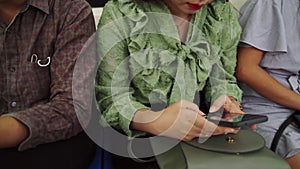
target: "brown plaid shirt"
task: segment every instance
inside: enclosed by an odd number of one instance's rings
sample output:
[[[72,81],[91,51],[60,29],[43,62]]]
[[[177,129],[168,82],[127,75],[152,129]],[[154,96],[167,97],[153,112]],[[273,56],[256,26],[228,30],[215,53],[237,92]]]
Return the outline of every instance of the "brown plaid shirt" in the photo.
[[[28,0],[17,16],[14,19],[10,25],[6,25],[0,18],[0,115],[8,115],[16,118],[28,126],[30,130],[30,136],[19,146],[19,150],[31,148],[39,144],[70,138],[78,133],[82,130],[74,110],[72,95],[72,79],[73,71],[77,56],[87,39],[94,33],[95,29],[94,21],[91,9],[88,3],[84,0]],[[32,55],[36,55],[42,64],[46,64],[50,56],[50,65],[44,67],[38,66],[38,63],[31,62]]]

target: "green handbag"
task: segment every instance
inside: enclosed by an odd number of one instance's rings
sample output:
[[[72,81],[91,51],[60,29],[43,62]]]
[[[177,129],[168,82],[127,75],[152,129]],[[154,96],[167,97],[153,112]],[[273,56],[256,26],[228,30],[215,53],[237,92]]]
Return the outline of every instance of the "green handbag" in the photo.
[[[248,130],[240,130],[238,134],[232,134],[213,136],[202,143],[201,144],[197,138],[189,142],[181,142],[169,150],[161,154],[155,156],[160,169],[290,169],[289,165],[280,157],[269,149],[265,147],[265,141],[263,137],[254,131]],[[169,138],[165,138],[157,142],[151,142],[154,153],[159,151],[162,147],[168,143]]]

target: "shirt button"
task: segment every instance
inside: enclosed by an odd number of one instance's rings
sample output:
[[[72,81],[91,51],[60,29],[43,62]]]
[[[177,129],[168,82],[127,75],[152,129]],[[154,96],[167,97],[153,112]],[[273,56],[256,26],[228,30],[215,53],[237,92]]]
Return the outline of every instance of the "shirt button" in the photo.
[[[16,71],[15,67],[11,67],[10,69],[9,67],[9,71],[13,73],[14,72]]]
[[[13,108],[17,106],[17,104],[14,100],[12,103],[11,101],[11,107],[13,107]]]

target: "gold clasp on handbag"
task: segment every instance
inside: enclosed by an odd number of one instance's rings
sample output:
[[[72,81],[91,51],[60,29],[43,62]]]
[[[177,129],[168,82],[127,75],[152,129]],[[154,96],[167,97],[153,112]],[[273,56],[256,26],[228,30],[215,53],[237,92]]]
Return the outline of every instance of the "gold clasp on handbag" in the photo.
[[[226,138],[226,139],[228,143],[232,143],[236,140],[235,139],[229,136]]]

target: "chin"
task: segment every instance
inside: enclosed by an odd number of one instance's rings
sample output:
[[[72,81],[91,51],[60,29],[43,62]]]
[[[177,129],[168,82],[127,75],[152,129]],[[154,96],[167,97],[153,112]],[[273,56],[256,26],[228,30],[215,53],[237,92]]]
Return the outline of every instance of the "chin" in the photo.
[[[186,13],[189,15],[193,15],[197,13],[199,11],[191,10]]]

